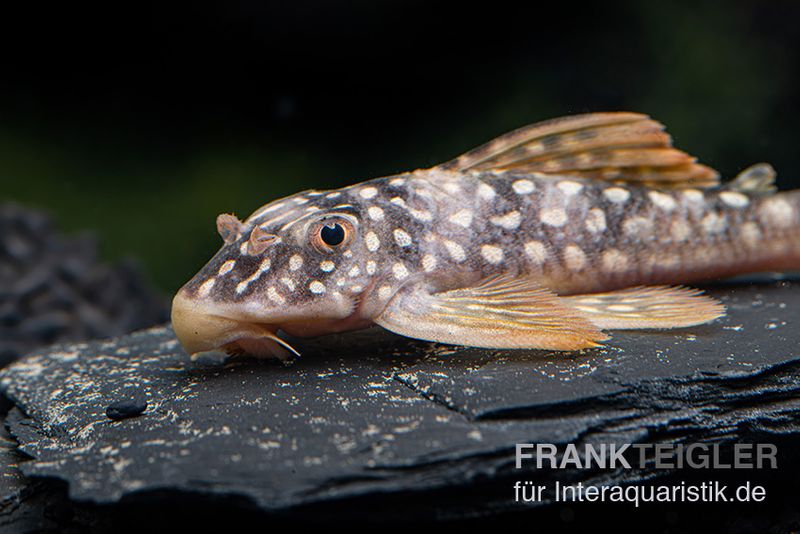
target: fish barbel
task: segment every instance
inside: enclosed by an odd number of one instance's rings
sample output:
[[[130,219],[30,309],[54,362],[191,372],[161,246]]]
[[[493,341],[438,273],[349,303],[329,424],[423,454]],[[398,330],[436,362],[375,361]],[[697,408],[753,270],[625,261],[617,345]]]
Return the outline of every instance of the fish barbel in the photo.
[[[766,164],[755,165],[722,185],[718,173],[673,146],[663,125],[640,113],[619,112],[578,115],[539,123],[511,132],[440,166],[362,182],[334,191],[306,191],[262,206],[243,222],[228,213],[218,216],[217,227],[225,245],[175,296],[172,311],[173,328],[182,346],[191,354],[216,349],[259,356],[285,357],[295,350],[276,333],[305,337],[364,328],[376,324],[403,336],[444,343],[491,348],[528,348],[575,350],[597,346],[608,337],[603,330],[685,327],[710,322],[724,314],[723,304],[699,291],[677,285],[752,272],[800,269],[800,191],[776,193],[772,168]]]

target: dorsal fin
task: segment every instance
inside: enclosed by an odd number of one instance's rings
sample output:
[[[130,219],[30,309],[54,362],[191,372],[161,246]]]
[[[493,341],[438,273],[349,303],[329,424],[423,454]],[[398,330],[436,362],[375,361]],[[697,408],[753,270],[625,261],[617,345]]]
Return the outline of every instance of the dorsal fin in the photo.
[[[643,114],[627,112],[608,112],[570,116],[537,123],[508,133],[439,166],[443,170],[513,171],[575,176],[617,182],[624,182],[671,187],[711,187],[719,184],[719,174],[714,170],[697,162],[695,158],[673,147],[670,135],[665,132],[663,125]]]

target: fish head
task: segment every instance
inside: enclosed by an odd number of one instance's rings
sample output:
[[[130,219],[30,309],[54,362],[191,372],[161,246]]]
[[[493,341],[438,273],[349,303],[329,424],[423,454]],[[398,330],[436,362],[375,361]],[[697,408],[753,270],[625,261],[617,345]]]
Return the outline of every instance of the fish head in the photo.
[[[217,220],[217,229],[224,243],[214,257],[174,295],[172,309],[172,322],[177,338],[189,354],[220,349],[230,354],[247,353],[252,355],[284,357],[295,351],[276,334],[278,330],[302,337],[362,328],[370,324],[357,314],[361,297],[372,281],[363,253],[363,220],[358,207],[336,199],[336,195],[311,191],[264,205],[243,222],[232,215],[222,213]]]

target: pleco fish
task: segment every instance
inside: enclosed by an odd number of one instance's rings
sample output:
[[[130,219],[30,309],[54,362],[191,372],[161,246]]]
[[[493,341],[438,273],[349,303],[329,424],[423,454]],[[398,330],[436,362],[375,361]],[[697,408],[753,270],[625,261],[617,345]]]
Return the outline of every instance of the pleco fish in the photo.
[[[597,346],[608,337],[602,330],[684,327],[709,322],[725,314],[722,304],[696,290],[673,285],[752,272],[800,268],[800,190],[776,194],[773,169],[765,163],[753,166],[722,186],[717,173],[673,146],[662,125],[639,113],[589,113],[539,123],[509,133],[438,167],[375,179],[333,191],[307,191],[264,205],[243,222],[228,214],[219,215],[216,225],[225,245],[173,298],[172,327],[188,353],[214,350],[285,358],[295,351],[276,332],[302,337],[360,329],[376,324],[404,336],[443,343],[494,348],[530,348],[574,350]]]

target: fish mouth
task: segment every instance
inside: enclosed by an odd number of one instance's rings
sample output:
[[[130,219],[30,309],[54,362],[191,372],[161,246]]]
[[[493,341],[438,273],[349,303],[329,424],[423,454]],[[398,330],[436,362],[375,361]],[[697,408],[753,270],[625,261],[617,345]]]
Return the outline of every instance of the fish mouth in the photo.
[[[184,350],[191,355],[193,359],[206,352],[220,350],[230,355],[248,354],[259,357],[275,357],[283,360],[293,357],[299,357],[299,353],[286,341],[277,336],[279,325],[275,324],[236,320],[211,311],[202,303],[187,297],[181,291],[173,299],[171,315],[173,329]]]

